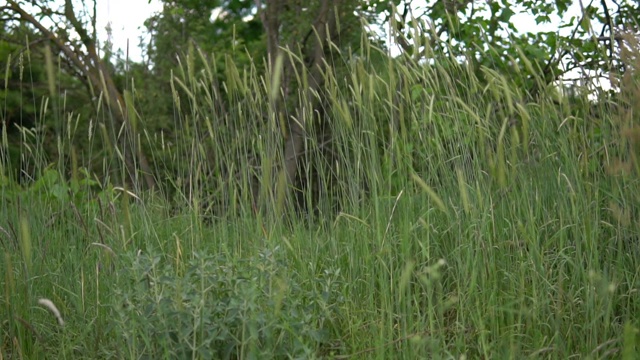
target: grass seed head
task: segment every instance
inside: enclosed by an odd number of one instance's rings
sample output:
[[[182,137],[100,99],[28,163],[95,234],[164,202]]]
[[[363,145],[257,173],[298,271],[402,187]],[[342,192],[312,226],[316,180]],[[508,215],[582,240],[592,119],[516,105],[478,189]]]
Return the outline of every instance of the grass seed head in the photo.
[[[64,326],[64,324],[65,324],[60,312],[55,305],[51,300],[44,298],[42,298],[38,300],[38,304],[46,308],[47,309],[54,315],[60,326]]]

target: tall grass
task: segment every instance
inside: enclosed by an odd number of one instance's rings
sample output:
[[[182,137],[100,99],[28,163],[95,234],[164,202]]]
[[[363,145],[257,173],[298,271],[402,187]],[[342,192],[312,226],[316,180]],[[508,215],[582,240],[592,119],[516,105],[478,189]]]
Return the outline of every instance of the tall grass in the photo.
[[[629,74],[615,103],[591,103],[546,89],[533,99],[512,85],[508,78],[490,69],[475,69],[449,61],[427,66],[400,59],[385,59],[375,47],[365,46],[364,54],[343,60],[347,71],[326,75],[326,118],[310,120],[302,165],[301,204],[294,212],[290,199],[278,200],[276,168],[283,158],[281,145],[286,134],[269,100],[270,78],[257,76],[256,68],[238,69],[230,58],[221,64],[211,63],[205,55],[192,51],[171,80],[177,117],[174,139],[152,131],[151,119],[137,119],[162,184],[159,194],[147,194],[134,187],[119,187],[81,171],[87,164],[71,162],[77,185],[67,181],[65,173],[40,164],[39,178],[19,188],[6,179],[0,187],[0,238],[4,255],[1,264],[0,358],[378,358],[634,358],[640,347],[640,244],[638,238],[637,124],[633,115],[640,91]],[[2,141],[0,180],[11,172],[7,140]],[[117,155],[105,153],[104,168],[118,167]],[[37,302],[47,298],[60,312],[60,318]],[[60,137],[61,148],[72,149],[72,136]],[[46,153],[22,153],[42,163]]]

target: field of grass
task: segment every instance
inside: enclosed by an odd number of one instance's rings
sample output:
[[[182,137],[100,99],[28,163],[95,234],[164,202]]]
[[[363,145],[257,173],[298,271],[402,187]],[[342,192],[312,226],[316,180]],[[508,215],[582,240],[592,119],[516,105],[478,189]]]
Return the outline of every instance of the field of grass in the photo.
[[[294,211],[272,170],[281,160],[282,132],[269,100],[269,86],[250,69],[235,69],[232,63],[224,64],[226,81],[220,93],[210,92],[214,70],[193,71],[190,60],[172,83],[177,117],[174,139],[146,131],[144,115],[137,120],[162,187],[155,192],[119,187],[120,151],[77,156],[99,163],[110,177],[98,178],[82,170],[90,166],[70,156],[50,159],[40,151],[41,133],[25,131],[21,156],[37,170],[35,179],[19,186],[6,177],[12,171],[6,135],[0,149],[0,359],[190,358],[465,359],[579,359],[636,358],[640,350],[640,183],[638,174],[640,90],[632,78],[614,103],[590,103],[580,96],[565,97],[548,88],[532,99],[501,76],[485,68],[481,82],[470,68],[453,64],[425,66],[395,60],[376,65],[361,58],[347,61],[345,75],[327,76],[326,106],[331,138],[329,146],[313,131],[323,131],[308,121],[307,164],[306,205]],[[59,154],[73,153],[73,141],[88,134],[66,134],[75,127],[64,125],[58,137]],[[261,202],[254,207],[249,195],[257,178],[262,190]],[[97,119],[79,119],[107,123],[108,114],[99,113]],[[219,110],[220,96],[235,106]],[[87,138],[98,139],[102,133],[94,130]]]

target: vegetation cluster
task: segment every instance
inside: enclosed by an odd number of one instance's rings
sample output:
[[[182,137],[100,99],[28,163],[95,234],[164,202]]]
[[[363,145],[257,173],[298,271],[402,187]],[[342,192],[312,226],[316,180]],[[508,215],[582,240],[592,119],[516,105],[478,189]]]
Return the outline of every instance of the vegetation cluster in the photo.
[[[10,0],[0,7],[0,64],[3,70],[0,103],[0,360],[41,358],[230,359],[548,358],[635,359],[640,351],[640,101],[638,3],[619,0],[582,5],[574,17],[570,1],[427,1],[424,8],[411,7],[410,1],[186,0],[163,1],[163,10],[146,21],[151,40],[138,63],[97,38],[95,2]],[[558,32],[518,32],[514,18],[525,11],[540,24],[562,17]],[[571,73],[579,73],[579,82],[568,82]]]

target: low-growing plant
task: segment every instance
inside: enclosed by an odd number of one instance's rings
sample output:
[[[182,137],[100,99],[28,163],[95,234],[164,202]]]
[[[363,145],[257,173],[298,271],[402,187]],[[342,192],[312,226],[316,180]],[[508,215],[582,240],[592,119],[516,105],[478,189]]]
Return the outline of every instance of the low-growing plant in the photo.
[[[327,325],[328,317],[337,316],[325,310],[333,308],[321,306],[340,298],[341,289],[331,283],[320,293],[306,288],[283,260],[281,248],[269,251],[264,249],[256,256],[244,259],[234,259],[230,256],[199,251],[182,264],[172,263],[164,254],[153,251],[125,256],[120,260],[133,266],[129,269],[120,269],[119,274],[120,286],[112,298],[115,320],[114,336],[121,338],[125,344],[119,356],[130,358],[204,358],[208,359],[261,358],[312,358],[322,351],[329,352],[336,335]]]

